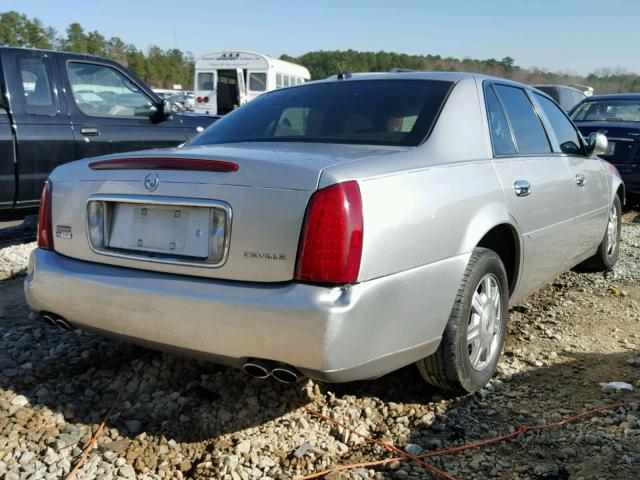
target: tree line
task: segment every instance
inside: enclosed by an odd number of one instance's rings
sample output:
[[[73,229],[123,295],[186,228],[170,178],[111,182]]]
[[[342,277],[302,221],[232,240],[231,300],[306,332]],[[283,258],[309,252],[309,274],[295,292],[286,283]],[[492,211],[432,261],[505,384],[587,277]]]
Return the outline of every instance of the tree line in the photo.
[[[0,45],[57,50],[90,54],[108,58],[117,61],[133,71],[148,84],[157,88],[171,88],[175,84],[181,84],[185,88],[190,89],[193,83],[194,61],[192,54],[178,49],[163,50],[157,46],[152,46],[144,51],[118,37],[107,38],[97,31],[85,31],[79,23],[71,23],[62,35],[51,27],[46,26],[37,18],[32,19],[16,11],[8,11],[0,14]]]
[[[551,71],[540,68],[524,68],[517,65],[512,57],[481,59],[444,57],[437,55],[411,55],[384,51],[372,52],[349,50],[337,51],[312,51],[296,57],[284,54],[279,58],[303,65],[309,69],[313,79],[324,78],[341,70],[356,72],[388,71],[395,68],[415,70],[440,71],[467,71],[493,75],[531,84],[578,84],[592,86],[597,93],[640,92],[640,76],[620,68],[595,70],[586,76]],[[62,35],[36,18],[30,18],[16,11],[8,11],[0,14],[0,45],[61,50],[92,54],[112,59],[128,67],[147,83],[158,88],[170,88],[176,83],[190,89],[193,83],[194,59],[192,53],[174,49],[164,50],[154,45],[144,51],[118,37],[106,38],[97,31],[85,31],[79,23],[71,23]]]
[[[640,92],[640,76],[620,68],[610,69],[599,69],[586,76],[551,71],[539,68],[523,68],[516,65],[514,58],[506,57],[499,60],[492,58],[482,60],[469,58],[461,59],[436,55],[412,55],[381,51],[375,52],[366,52],[351,50],[344,51],[317,51],[309,52],[297,57],[282,55],[282,59],[301,64],[308,68],[313,79],[334,75],[340,70],[355,72],[380,72],[389,71],[396,68],[423,71],[461,71],[474,72],[506,78],[529,84],[575,84],[591,86],[598,93]]]

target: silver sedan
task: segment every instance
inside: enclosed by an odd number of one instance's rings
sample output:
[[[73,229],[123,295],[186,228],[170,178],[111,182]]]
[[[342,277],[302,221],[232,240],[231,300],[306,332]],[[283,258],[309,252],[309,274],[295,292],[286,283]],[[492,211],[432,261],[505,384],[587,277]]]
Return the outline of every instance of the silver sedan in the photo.
[[[578,263],[594,269],[611,269],[618,256],[624,186],[615,168],[596,156],[606,150],[607,138],[596,133],[586,143],[562,110],[544,93],[514,82],[468,73],[406,73],[342,75],[334,78],[270,92],[231,113],[182,147],[81,160],[56,168],[44,190],[39,222],[39,247],[33,253],[25,286],[28,302],[45,320],[64,328],[81,328],[161,349],[197,356],[240,368],[252,375],[289,382],[306,376],[335,383],[377,377],[414,362],[425,380],[444,389],[470,392],[482,387],[494,374],[504,340],[509,307]]]

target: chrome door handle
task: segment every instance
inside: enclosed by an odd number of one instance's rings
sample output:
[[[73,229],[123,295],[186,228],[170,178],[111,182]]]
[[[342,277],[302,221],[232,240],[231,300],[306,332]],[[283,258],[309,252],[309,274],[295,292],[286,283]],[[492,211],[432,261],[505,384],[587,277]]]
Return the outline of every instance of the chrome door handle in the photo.
[[[98,136],[100,133],[98,129],[99,128],[89,127],[82,127],[80,130],[81,134],[85,136]]]
[[[583,174],[579,174],[579,173],[575,175],[575,179],[577,186],[582,187],[584,187],[586,184],[586,178]]]
[[[531,192],[531,187],[528,181],[524,180],[518,180],[514,182],[514,187],[516,195],[520,197],[524,197],[528,196]]]

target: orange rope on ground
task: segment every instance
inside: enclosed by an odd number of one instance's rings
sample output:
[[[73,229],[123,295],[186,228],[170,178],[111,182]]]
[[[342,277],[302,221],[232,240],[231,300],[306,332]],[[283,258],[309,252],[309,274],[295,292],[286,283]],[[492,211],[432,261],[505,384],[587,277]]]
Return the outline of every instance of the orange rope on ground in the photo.
[[[541,425],[523,425],[514,432],[460,446],[422,454],[414,457],[390,444],[371,438],[356,431],[333,419],[306,407],[308,413],[339,426],[368,441],[383,446],[388,450],[402,454],[402,456],[335,467],[302,477],[298,480],[311,480],[326,476],[331,473],[358,468],[364,468],[382,465],[396,461],[403,461],[409,459],[417,462],[447,479],[452,479],[446,473],[422,461],[422,459],[455,453],[465,450],[472,449],[501,442],[512,439],[527,432],[561,427],[585,417],[624,406],[628,406],[635,401],[627,401],[588,410],[563,419],[557,422]]]
[[[98,439],[102,433],[110,417],[118,403],[124,391],[124,389],[127,383],[128,374],[124,376],[122,384],[119,389],[116,396],[106,414],[95,433],[92,436],[89,442],[85,447],[80,457],[69,472],[64,478],[64,480],[70,480],[74,479],[76,473],[84,463],[88,455],[96,444]]]
[[[408,453],[392,445],[362,434],[346,426],[335,420],[320,413],[307,408],[307,410],[310,414],[321,418],[329,422],[339,426],[361,437],[370,442],[382,446],[388,450],[400,454],[406,459],[408,459],[420,464],[425,468],[448,480],[457,480],[445,472],[423,461],[419,458]],[[303,478],[318,478],[318,473],[316,476],[308,477]]]

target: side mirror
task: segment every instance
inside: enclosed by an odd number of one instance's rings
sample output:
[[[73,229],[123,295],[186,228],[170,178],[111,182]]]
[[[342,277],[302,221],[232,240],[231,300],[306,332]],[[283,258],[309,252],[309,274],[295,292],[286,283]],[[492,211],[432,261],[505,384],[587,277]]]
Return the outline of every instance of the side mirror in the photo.
[[[167,99],[162,99],[161,102],[160,106],[163,119],[165,119],[171,116],[173,112],[172,105]]]
[[[592,132],[589,136],[587,143],[587,152],[586,152],[588,156],[595,156],[604,154],[607,150],[608,144],[608,139],[604,134],[600,133]]]
[[[173,113],[172,104],[165,99],[162,99],[157,105],[156,103],[156,108],[152,112],[150,116],[150,120],[154,123],[158,123],[163,121],[169,118]]]

